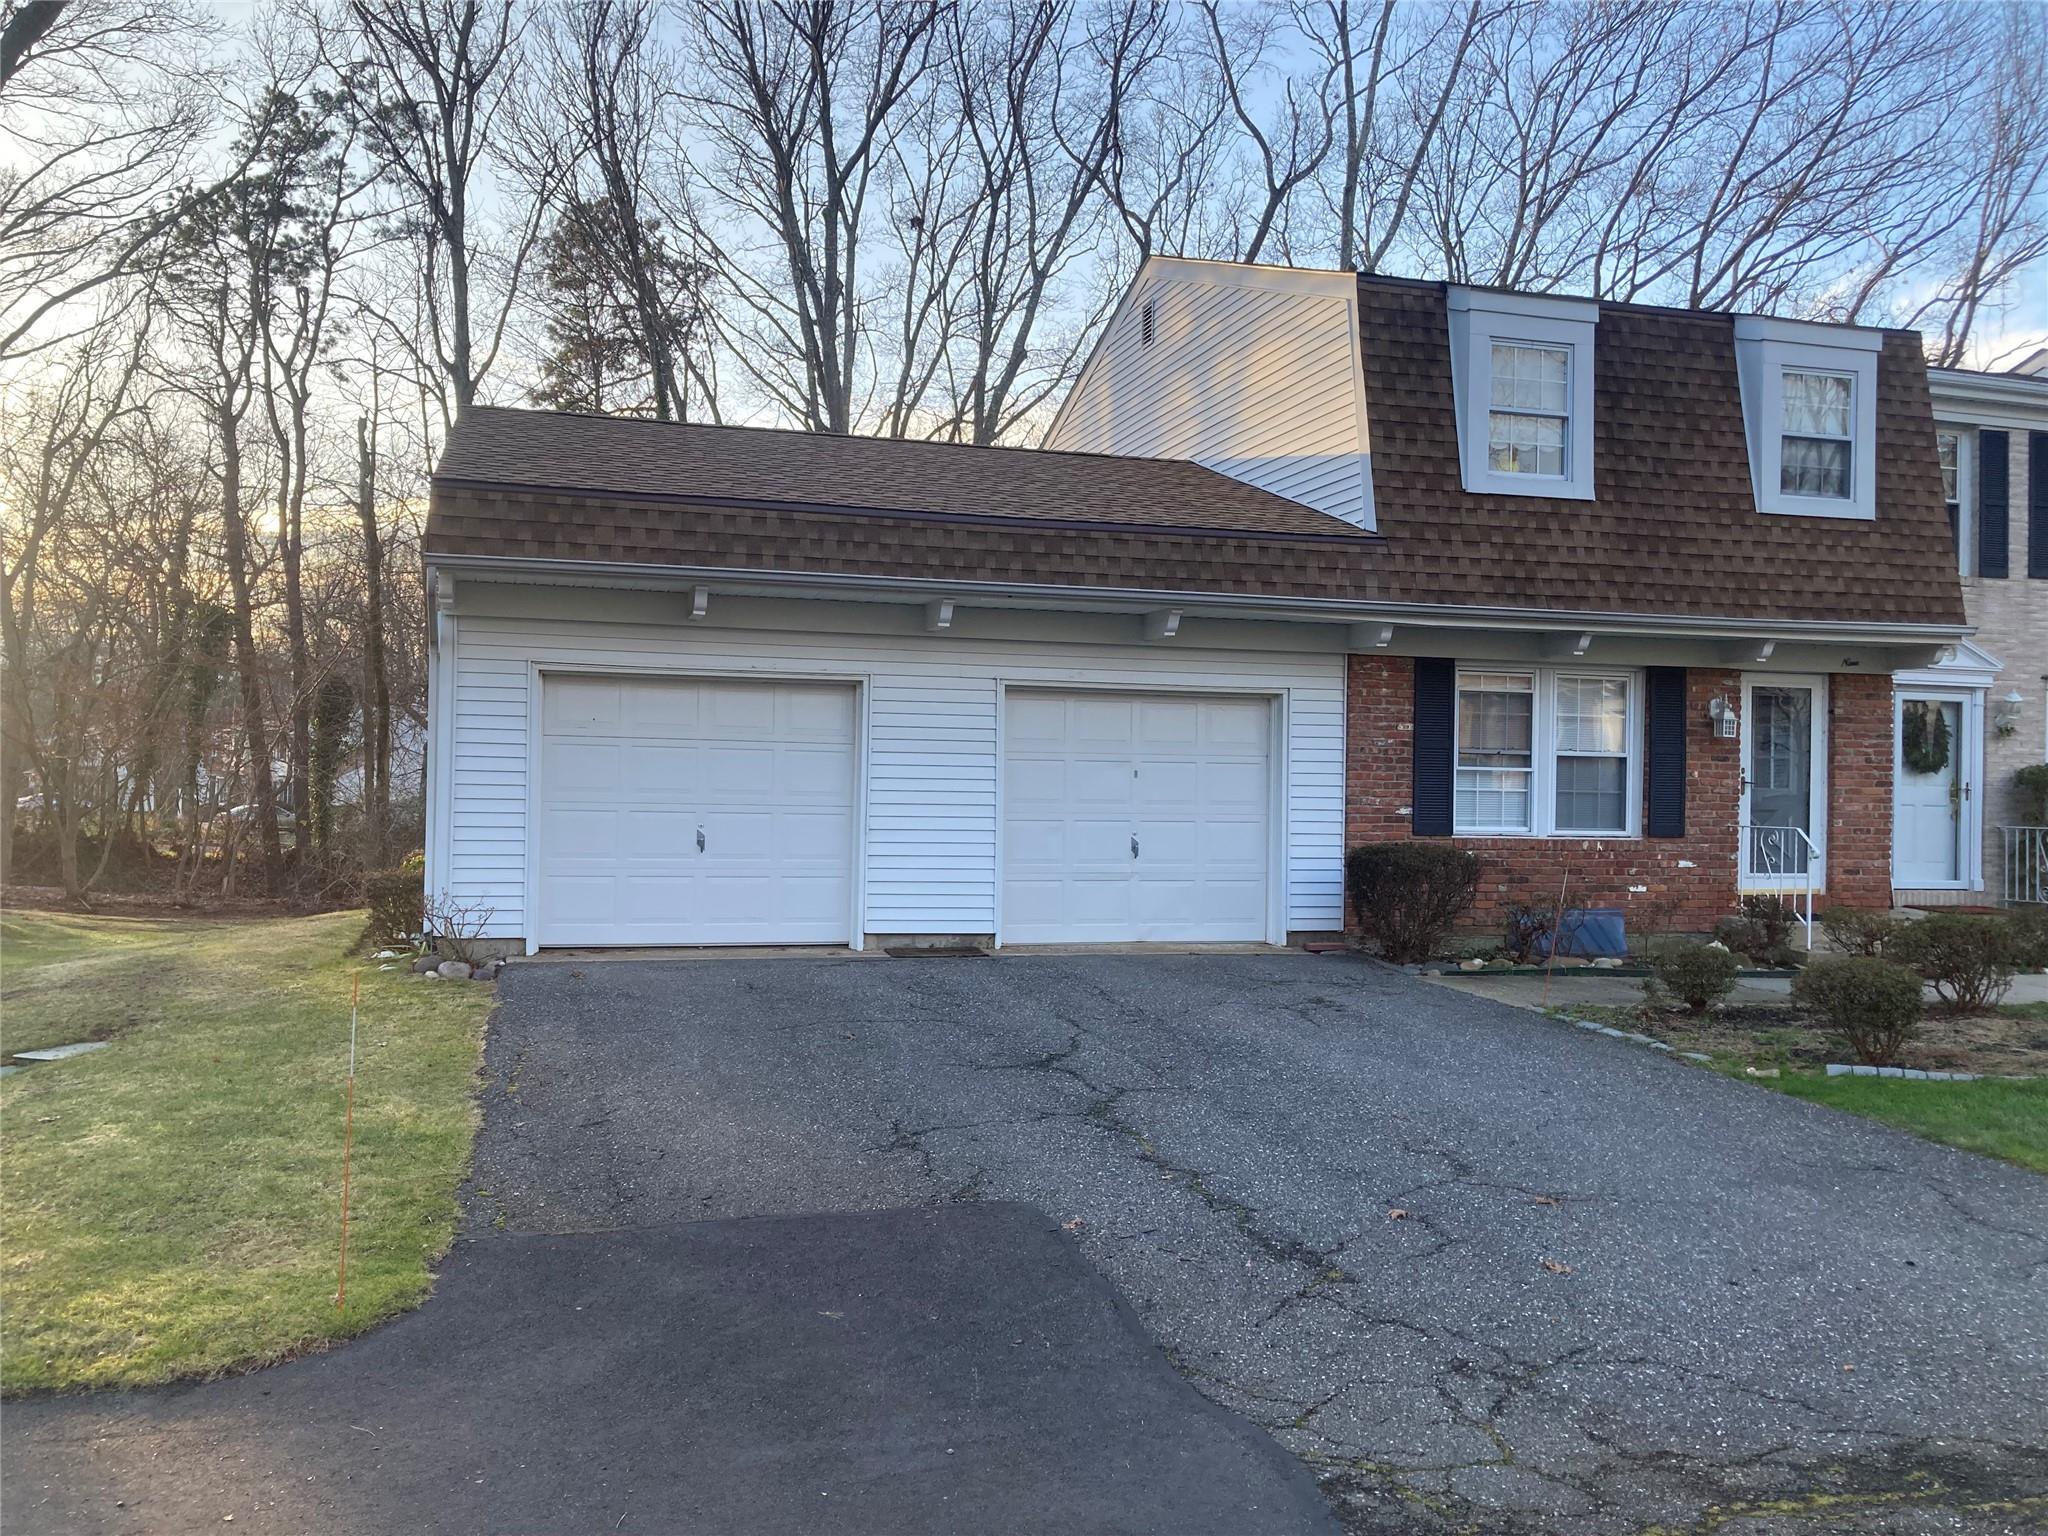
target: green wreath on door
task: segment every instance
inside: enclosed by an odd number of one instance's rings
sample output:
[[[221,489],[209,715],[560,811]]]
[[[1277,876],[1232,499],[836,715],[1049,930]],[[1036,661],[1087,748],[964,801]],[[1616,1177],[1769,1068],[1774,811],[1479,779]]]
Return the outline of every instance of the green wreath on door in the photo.
[[[1926,701],[1912,701],[1904,712],[1903,728],[1903,755],[1906,766],[1916,773],[1928,774],[1940,773],[1950,762],[1951,734],[1945,712],[1939,704]]]

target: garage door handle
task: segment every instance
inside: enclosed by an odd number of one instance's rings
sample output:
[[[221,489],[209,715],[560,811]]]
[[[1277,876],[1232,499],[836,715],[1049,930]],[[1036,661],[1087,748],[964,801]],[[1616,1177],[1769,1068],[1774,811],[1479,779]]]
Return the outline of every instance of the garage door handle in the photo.
[[[1131,855],[1134,860],[1139,857],[1140,846],[1138,836],[1133,832],[1130,843]]]
[[[700,853],[704,852],[706,848],[706,836],[704,830],[700,826],[696,833],[696,842],[697,848]]]

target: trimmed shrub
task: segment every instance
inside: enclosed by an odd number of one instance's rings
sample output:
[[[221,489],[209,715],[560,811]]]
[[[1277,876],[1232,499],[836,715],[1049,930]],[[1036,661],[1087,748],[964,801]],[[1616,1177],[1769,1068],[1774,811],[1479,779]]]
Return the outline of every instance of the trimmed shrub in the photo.
[[[2016,908],[2006,914],[2005,919],[2012,927],[2015,946],[2013,961],[2016,971],[2029,973],[2048,970],[2048,907],[2035,905]]]
[[[1778,968],[1790,965],[1796,957],[1791,938],[1797,919],[1796,909],[1781,896],[1766,893],[1745,895],[1741,899],[1738,914],[1724,918],[1715,924],[1714,937],[1729,949],[1760,966]]]
[[[1894,1065],[1903,1046],[1917,1030],[1922,1014],[1922,981],[1918,973],[1901,963],[1873,956],[1859,955],[1819,960],[1794,979],[1792,990],[1795,1001],[1843,1035],[1861,1063],[1879,1066]]]
[[[403,870],[373,873],[365,880],[365,897],[369,912],[369,921],[365,931],[365,943],[411,943],[424,927],[425,907],[423,882],[420,874]]]
[[[1679,942],[1662,947],[1652,959],[1653,977],[1658,987],[1676,997],[1695,1013],[1704,1012],[1731,991],[1736,981],[1738,968],[1734,955],[1724,948],[1695,942]]]
[[[1480,865],[1476,855],[1439,842],[1409,841],[1361,846],[1350,851],[1346,860],[1346,890],[1353,909],[1366,932],[1374,938],[1383,957],[1395,963],[1415,963],[1431,958],[1440,948],[1458,917],[1470,908],[1475,898]]]
[[[2027,957],[2028,937],[2005,917],[1942,912],[1903,924],[1891,947],[1893,955],[1931,983],[1944,1002],[1956,1013],[1980,1012],[1996,1004],[2009,990],[2016,968]]]
[[[1837,950],[1849,955],[1869,957],[1883,954],[1887,944],[1895,938],[1902,922],[1888,913],[1849,908],[1833,908],[1819,915],[1819,926]]]
[[[2020,793],[2024,825],[2048,825],[2048,762],[2019,768],[2014,774],[2014,783]]]
[[[1558,915],[1554,905],[1542,903],[1510,905],[1506,910],[1504,921],[1503,947],[1509,959],[1518,964],[1528,964],[1537,957],[1539,950],[1547,951],[1556,931]]]

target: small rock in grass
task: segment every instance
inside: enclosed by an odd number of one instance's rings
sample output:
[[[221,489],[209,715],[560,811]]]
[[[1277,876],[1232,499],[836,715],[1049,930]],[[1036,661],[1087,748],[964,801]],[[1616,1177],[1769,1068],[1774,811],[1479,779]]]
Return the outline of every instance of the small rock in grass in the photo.
[[[1482,970],[1486,968],[1486,963],[1483,959],[1473,958],[1460,962],[1460,969],[1469,972]]]
[[[437,974],[444,980],[469,980],[473,974],[472,967],[467,963],[457,960],[450,960],[441,963],[437,968]]]
[[[435,955],[426,955],[420,957],[413,962],[412,968],[416,973],[425,974],[434,972],[441,962]]]
[[[485,982],[495,981],[502,967],[502,961],[492,960],[484,963],[476,968],[473,974],[473,979]]]
[[[443,979],[438,971],[429,971],[421,974],[421,979],[432,982],[437,982]]]

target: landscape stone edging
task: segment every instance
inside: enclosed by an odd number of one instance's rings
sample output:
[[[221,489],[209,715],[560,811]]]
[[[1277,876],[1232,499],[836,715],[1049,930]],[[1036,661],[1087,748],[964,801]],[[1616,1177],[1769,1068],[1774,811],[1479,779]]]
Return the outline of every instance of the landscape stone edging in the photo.
[[[2003,1075],[1932,1071],[1829,1062],[1824,1069],[1828,1077],[1851,1075],[1915,1081],[1988,1081],[2025,1082],[2041,1080],[2032,1075]],[[1668,1043],[1643,1034],[1621,1030],[1592,1021],[1560,1014],[1551,1016],[1565,1023],[1615,1039],[1646,1046],[1696,1062],[1709,1062],[1712,1058],[1704,1053],[1678,1050]]]
[[[1851,1075],[1915,1081],[1985,1081],[2026,1082],[2039,1080],[2035,1075],[1974,1074],[1962,1072],[1925,1071],[1892,1067],[1881,1067],[1858,1064],[1828,1063],[1825,1070],[1828,1077]]]

